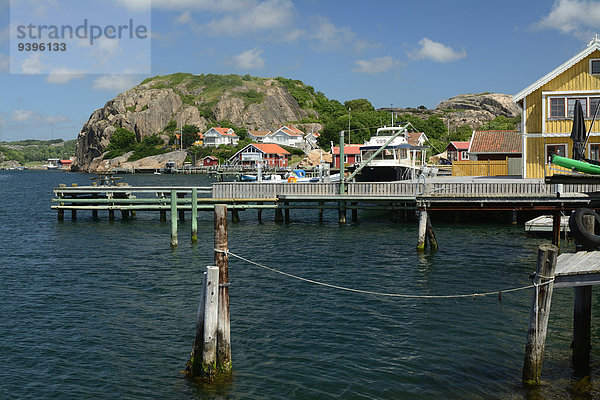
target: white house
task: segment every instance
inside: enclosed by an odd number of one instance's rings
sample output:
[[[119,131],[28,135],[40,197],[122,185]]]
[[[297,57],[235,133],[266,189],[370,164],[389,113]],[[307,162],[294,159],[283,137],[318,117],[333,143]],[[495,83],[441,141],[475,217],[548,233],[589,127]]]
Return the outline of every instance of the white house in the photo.
[[[292,126],[283,126],[273,133],[269,135],[264,139],[263,143],[275,143],[280,145],[284,145],[294,147],[301,147],[304,141],[304,132]]]
[[[248,138],[255,142],[259,142],[259,143],[263,142],[265,138],[269,136],[272,132],[269,130],[248,130]]]
[[[216,147],[220,145],[227,145],[234,146],[238,144],[239,138],[234,132],[231,128],[212,127],[204,133],[204,146],[211,146]]]
[[[317,140],[320,135],[319,133],[309,133],[304,136],[304,141],[309,145],[310,149],[313,149],[318,148],[317,141]]]

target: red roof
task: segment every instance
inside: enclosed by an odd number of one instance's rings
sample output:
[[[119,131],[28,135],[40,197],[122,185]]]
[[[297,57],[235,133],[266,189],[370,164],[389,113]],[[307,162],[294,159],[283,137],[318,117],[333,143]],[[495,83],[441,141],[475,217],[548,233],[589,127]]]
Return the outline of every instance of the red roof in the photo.
[[[468,151],[469,149],[470,142],[456,141],[451,141],[447,148],[451,146],[451,145],[457,149],[459,151]]]
[[[69,159],[65,159],[63,160],[59,160],[59,164],[60,163],[64,165],[71,164],[72,162],[73,161]]]
[[[252,143],[251,145],[255,147],[260,150],[266,154],[279,154],[281,155],[292,154],[277,144],[265,143]]]
[[[522,153],[522,137],[520,131],[474,131],[471,142],[470,153]]]
[[[208,159],[214,160],[218,160],[218,158],[214,156],[210,155],[205,157],[204,156],[203,160]]]
[[[363,145],[357,144],[352,144],[348,145],[344,145],[344,154],[347,155],[356,155],[360,154],[360,147]],[[334,146],[333,149],[333,154],[339,154],[339,146]]]
[[[216,130],[219,134],[223,135],[232,136],[237,136],[231,128],[215,127],[210,128]]]

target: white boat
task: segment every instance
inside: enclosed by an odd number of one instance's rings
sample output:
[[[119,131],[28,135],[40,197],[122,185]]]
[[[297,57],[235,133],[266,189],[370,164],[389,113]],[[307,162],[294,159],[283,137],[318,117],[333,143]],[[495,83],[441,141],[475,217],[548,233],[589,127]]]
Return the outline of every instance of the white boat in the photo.
[[[413,179],[419,176],[422,167],[426,165],[425,158],[425,149],[428,147],[420,146],[413,146],[408,141],[408,135],[407,126],[400,127],[398,126],[378,128],[376,134],[371,137],[364,145],[360,147],[361,159],[365,163],[371,157],[379,151],[379,153],[364,166],[356,176],[356,180],[364,182],[393,181]],[[356,168],[361,167],[357,165]]]

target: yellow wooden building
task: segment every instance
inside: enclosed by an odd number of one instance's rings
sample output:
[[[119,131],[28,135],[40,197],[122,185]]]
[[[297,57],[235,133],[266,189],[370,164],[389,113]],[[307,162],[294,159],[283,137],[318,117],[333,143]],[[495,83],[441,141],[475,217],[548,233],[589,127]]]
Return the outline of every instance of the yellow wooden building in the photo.
[[[581,101],[586,119],[586,128],[589,129],[594,112],[600,100],[600,39],[597,35],[586,48],[572,58],[514,96],[513,101],[522,108],[523,178],[541,178],[553,174],[559,167],[548,163],[552,153],[572,158],[573,143],[569,136],[571,132],[574,106],[576,99]],[[600,116],[598,115],[592,129],[586,148],[586,158],[600,160]]]

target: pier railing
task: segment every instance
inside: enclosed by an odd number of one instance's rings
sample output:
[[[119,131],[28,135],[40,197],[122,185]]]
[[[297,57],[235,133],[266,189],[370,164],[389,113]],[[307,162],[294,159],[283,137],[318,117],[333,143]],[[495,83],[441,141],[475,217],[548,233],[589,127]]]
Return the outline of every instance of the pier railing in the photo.
[[[563,193],[587,193],[600,191],[600,185],[594,184],[564,184],[561,188],[554,184],[547,184],[541,181],[533,182],[529,181],[517,182],[462,182],[458,183],[446,182],[425,183],[421,182],[377,182],[367,183],[359,182],[346,184],[348,195],[363,196],[453,196],[476,197],[480,196],[491,197],[503,196],[510,197],[525,197],[554,196],[559,191]],[[283,195],[302,195],[306,196],[333,195],[339,194],[339,184],[335,183],[267,183],[225,182],[213,184],[213,198],[273,198]]]

